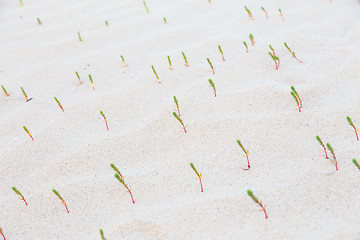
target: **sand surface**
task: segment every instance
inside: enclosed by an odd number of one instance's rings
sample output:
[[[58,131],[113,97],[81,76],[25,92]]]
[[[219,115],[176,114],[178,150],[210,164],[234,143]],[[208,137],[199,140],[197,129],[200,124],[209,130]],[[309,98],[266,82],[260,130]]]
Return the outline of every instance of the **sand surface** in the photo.
[[[5,86],[11,96],[0,95],[0,226],[8,240],[37,239],[101,239],[98,229],[103,228],[107,240],[122,239],[360,239],[360,172],[352,163],[353,158],[360,160],[359,143],[346,120],[348,114],[360,127],[360,4],[355,0],[312,0],[294,1],[283,0],[255,1],[213,0],[210,5],[207,0],[148,0],[149,15],[140,0],[60,0],[25,0],[22,7],[15,1],[0,1],[0,84]],[[324,157],[321,146],[315,141],[316,134],[333,146],[338,160],[339,171]],[[134,205],[125,189],[115,178],[109,163],[114,163],[121,171],[135,198]],[[172,114],[176,109],[173,99],[174,94],[179,101],[183,121],[188,126],[186,135]],[[265,221],[264,214],[245,192],[250,189],[266,206],[269,218]],[[289,90],[293,84],[303,99],[302,113],[298,112]],[[249,151],[251,170],[245,172],[246,158],[237,144],[238,138]],[[282,61],[277,72],[269,55],[269,43]],[[201,174],[205,192],[200,192],[200,184],[190,166],[191,161]],[[69,214],[53,193],[53,187],[61,193],[69,208]],[[282,43],[286,41],[303,63],[296,62]],[[10,188],[14,186],[22,192],[29,204],[25,205]],[[209,77],[215,82],[217,93],[216,99],[208,82]],[[33,98],[29,103],[24,100],[20,86]],[[110,127],[107,131],[99,110],[105,113]],[[250,20],[244,8],[245,3],[252,12],[255,20]],[[150,65],[155,67],[162,83],[158,84]],[[184,67],[181,51],[186,54],[190,67]],[[59,99],[66,112],[61,111],[54,100],[54,96]],[[79,72],[84,84],[78,86],[75,71]],[[168,69],[167,55],[172,59],[174,71]],[[212,74],[206,58],[212,61],[216,75]],[[96,91],[91,89],[88,74],[92,75]],[[250,45],[249,32],[255,36],[255,46]],[[220,43],[226,60],[222,61],[218,48]],[[23,129],[24,125],[31,131],[33,142]],[[269,12],[269,19],[265,18],[261,5]],[[247,54],[242,41],[247,41],[250,50]],[[122,67],[121,54],[129,66]],[[285,23],[279,15],[278,8],[282,9]],[[79,42],[78,31],[84,41]],[[36,23],[39,16],[43,25]]]

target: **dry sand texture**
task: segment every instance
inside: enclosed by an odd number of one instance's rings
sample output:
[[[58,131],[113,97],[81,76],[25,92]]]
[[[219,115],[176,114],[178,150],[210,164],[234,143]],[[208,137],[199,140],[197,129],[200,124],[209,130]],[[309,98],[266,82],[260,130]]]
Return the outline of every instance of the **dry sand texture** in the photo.
[[[360,205],[360,173],[350,160],[360,158],[359,143],[346,120],[347,115],[351,116],[355,124],[360,125],[359,65],[360,61],[360,5],[357,0],[306,0],[300,1],[278,0],[260,1],[212,0],[210,5],[207,0],[147,0],[148,15],[141,0],[60,0],[25,0],[22,7],[15,1],[0,1],[0,84],[5,86],[10,96],[0,94],[0,226],[8,240],[33,239],[100,239],[99,228],[103,229],[107,240],[122,239],[360,239]],[[339,171],[323,155],[321,146],[316,142],[315,135],[332,144],[338,159]],[[114,163],[125,176],[125,180],[133,192],[136,203],[132,204],[129,195],[115,177],[109,163]],[[176,111],[173,95],[178,98],[184,123],[188,126],[186,135],[171,112]],[[266,221],[264,215],[246,193],[249,188],[266,206],[269,217]],[[294,85],[305,103],[302,112],[298,112],[289,90]],[[277,72],[269,55],[269,43],[273,46],[282,62]],[[249,151],[251,171],[242,170],[248,165],[237,143],[238,138]],[[189,165],[192,161],[203,176],[204,192],[200,192],[199,182]],[[16,198],[11,186],[17,187],[28,200],[28,207]],[[69,206],[70,214],[52,192],[53,187],[59,191]],[[287,43],[304,63],[297,62],[282,43]],[[209,77],[215,82],[217,93],[216,99],[208,82]],[[25,103],[20,86],[34,99]],[[100,112],[105,112],[110,127],[108,132]],[[162,83],[158,84],[150,65],[155,67]],[[190,67],[184,67],[181,51],[186,54]],[[34,142],[23,131],[24,125],[32,132]],[[84,84],[78,86],[75,71],[79,72]],[[168,69],[167,55],[172,59],[174,71]],[[61,111],[54,100],[55,95],[66,110]],[[88,74],[92,75],[96,91],[91,89]],[[252,11],[254,19],[250,20],[243,5]],[[212,75],[207,58],[212,61],[216,75]],[[255,36],[255,46],[250,45],[249,32]],[[124,56],[129,67],[122,67],[120,55]],[[222,61],[218,48],[220,43],[226,60]],[[269,19],[265,18],[261,5],[269,12]],[[242,41],[247,41],[250,50],[247,54]],[[278,8],[284,13],[285,23],[279,15]],[[79,31],[83,41],[77,40]]]

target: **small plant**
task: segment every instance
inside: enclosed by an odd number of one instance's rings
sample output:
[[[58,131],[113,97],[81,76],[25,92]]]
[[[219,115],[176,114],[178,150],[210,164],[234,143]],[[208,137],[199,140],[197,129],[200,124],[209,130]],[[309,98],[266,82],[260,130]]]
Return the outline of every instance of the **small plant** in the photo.
[[[89,78],[91,86],[92,86],[93,90],[95,90],[94,83],[92,79],[91,73],[90,75],[89,73]]]
[[[300,112],[301,112],[302,104],[302,100],[294,87],[295,86],[291,86],[291,94],[295,100],[298,106],[298,109],[296,109]]]
[[[101,111],[100,112],[100,113],[103,117],[106,124],[107,130],[109,130],[107,120],[104,113]]]
[[[14,187],[12,187],[12,190],[18,195],[20,200],[24,201],[26,205],[28,205],[26,201],[24,196],[23,196],[21,192]]]
[[[121,178],[116,172],[115,175],[114,175],[116,179],[118,179],[122,185],[126,188],[130,195],[133,203],[134,204],[135,202],[132,195],[131,190],[126,184],[123,179],[124,178]]]
[[[23,6],[23,4],[22,0],[19,0],[20,6]]]
[[[258,204],[262,209],[261,211],[263,211],[265,215],[265,219],[267,219],[268,218],[265,208],[262,203],[262,202],[258,200],[251,190],[247,190],[247,194],[252,198],[254,202]]]
[[[356,159],[354,159],[352,160],[355,166],[360,170],[360,166]]]
[[[112,163],[110,165],[113,170],[123,179],[124,179],[124,177],[120,172],[116,166]]]
[[[251,32],[249,35],[250,41],[251,39],[252,46],[254,46],[255,42],[254,38]]]
[[[81,37],[80,32],[78,32],[78,37],[80,42],[82,42],[82,38]]]
[[[271,45],[269,43],[269,47],[272,51],[272,55],[275,55],[275,51]]]
[[[2,236],[4,240],[6,240],[5,235],[3,233],[2,229],[0,227],[0,233]]]
[[[216,97],[216,90],[214,82],[210,79],[208,80],[209,82],[211,87],[213,88],[215,97]]]
[[[20,87],[24,96],[24,97],[27,103],[28,102],[33,99],[31,98],[29,99],[25,91],[22,87]]]
[[[178,116],[181,117],[179,106],[178,101],[176,97],[177,96],[173,96],[174,100],[175,103],[178,111]]]
[[[23,126],[23,128],[27,134],[31,137],[32,140],[34,140],[34,139],[31,134],[26,127],[27,126]]]
[[[185,55],[183,51],[182,53],[185,63],[184,65],[187,67],[189,67],[189,64]]]
[[[166,25],[167,23],[167,21],[165,17],[164,16],[163,20]]]
[[[8,96],[9,96],[9,95],[4,86],[2,84],[1,86],[3,90],[5,95]]]
[[[81,81],[80,77],[78,73],[79,72],[75,72],[79,82],[79,86],[80,85],[84,82],[82,81]]]
[[[268,18],[268,14],[266,10],[262,7],[260,8],[265,12],[266,18]]]
[[[149,10],[147,6],[145,1],[143,1],[144,6],[147,12],[147,14],[149,14]]]
[[[102,240],[106,240],[106,237],[105,239],[103,231],[104,230],[100,229],[100,233],[101,237]]]
[[[215,75],[214,68],[212,64],[209,59],[208,57],[207,60],[212,70],[213,74],[214,75]]]
[[[54,98],[55,100],[62,111],[64,112],[64,110],[61,104],[57,98],[55,96]]]
[[[329,159],[327,153],[326,148],[324,144],[319,136],[316,136],[317,141],[318,141],[323,148],[323,150],[325,154],[326,159]]]
[[[237,140],[237,142],[238,144],[245,154],[244,156],[248,157],[247,158],[248,167],[250,170],[249,155],[249,150],[245,150],[245,149],[242,144],[240,140]]]
[[[280,61],[278,56],[271,54],[273,53],[268,52],[268,53],[271,57],[273,60],[275,64],[275,69],[278,70],[279,68]]]
[[[245,41],[243,41],[244,44],[246,48],[246,52],[248,53],[248,49],[249,49]]]
[[[40,19],[41,18],[37,18],[37,21],[40,26],[42,23]]]
[[[359,141],[358,132],[358,130],[353,123],[350,117],[348,116],[346,117],[349,125],[353,127],[355,133],[357,138],[357,141]]]
[[[244,7],[247,12],[250,19],[253,20],[253,16],[250,10],[245,6]]]
[[[180,122],[185,133],[187,133],[186,127],[188,126],[185,126],[182,120],[177,114],[176,112],[173,112],[174,117]]]
[[[335,164],[336,170],[337,172],[338,170],[338,166],[337,166],[338,164],[334,151],[332,147],[328,142],[327,145],[326,145],[328,149],[331,153],[333,157],[334,158],[329,160],[334,164]]]
[[[285,41],[284,44],[285,46],[295,59],[301,63],[304,63],[296,57],[295,52],[293,52],[287,44]]]
[[[224,55],[220,45],[218,45],[218,48],[222,56],[222,60],[225,61]]]
[[[161,82],[157,74],[153,65],[151,66],[154,73],[157,79],[159,84],[161,84]]]
[[[198,178],[200,182],[201,188],[201,192],[203,192],[202,179],[201,181],[202,177],[202,174],[201,173],[199,174],[195,167],[193,163],[190,163],[190,165],[193,170],[198,177]]]
[[[279,11],[281,18],[282,16],[282,20],[284,23],[284,17],[280,8],[279,7]]]
[[[119,56],[121,57],[123,63],[123,67],[124,67],[128,66],[125,62],[123,55]]]
[[[105,20],[105,25],[108,26],[109,26],[108,22],[109,21]]]
[[[170,56],[167,56],[169,64],[169,68],[170,70],[174,70],[172,67],[172,62],[171,64]]]
[[[68,214],[69,212],[68,208],[66,204],[66,203],[60,194],[54,189],[52,189],[53,193],[59,198],[65,207],[67,211]]]

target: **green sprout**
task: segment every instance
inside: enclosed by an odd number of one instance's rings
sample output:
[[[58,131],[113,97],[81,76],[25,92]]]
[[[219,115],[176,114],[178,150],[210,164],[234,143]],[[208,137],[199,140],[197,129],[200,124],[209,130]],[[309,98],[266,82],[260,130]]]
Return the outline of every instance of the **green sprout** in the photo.
[[[9,96],[9,95],[4,86],[2,84],[1,86],[3,90],[5,95],[8,96]]]
[[[273,52],[272,55],[275,55],[275,51],[271,45],[269,43],[269,47],[272,51]]]
[[[214,82],[210,79],[207,81],[209,82],[211,87],[213,88],[215,97],[216,97],[216,90]]]
[[[105,22],[106,26],[109,26],[108,21],[106,19]]]
[[[285,46],[295,59],[301,63],[303,62],[297,58],[295,54],[295,52],[293,52],[287,44],[285,41],[284,44]]]
[[[170,56],[167,56],[169,64],[169,68],[170,70],[174,70],[172,67],[172,62],[171,64]]]
[[[218,48],[222,56],[222,60],[225,61],[224,55],[220,45],[218,45]]]
[[[247,190],[247,194],[251,197],[253,201],[259,205],[262,209],[261,211],[264,211],[265,217],[266,220],[268,218],[265,208],[262,203],[262,202],[258,200],[251,190],[249,190],[251,189]]]
[[[83,83],[82,80],[81,80],[79,75],[78,72],[75,72],[79,82],[79,86],[80,85]]]
[[[177,96],[173,96],[174,100],[175,103],[177,108],[179,117],[181,116],[179,106],[178,101],[176,97]]]
[[[167,21],[165,17],[164,16],[163,20],[166,25],[167,23]]]
[[[348,116],[346,117],[349,125],[353,127],[355,133],[357,138],[357,141],[359,141],[358,133],[358,129],[356,127],[353,123],[350,117]]]
[[[248,49],[249,49],[245,41],[243,41],[244,44],[246,48],[246,52],[248,53]]]
[[[26,205],[28,205],[22,193],[14,187],[12,187],[12,190],[18,195],[20,200],[24,201]]]
[[[64,112],[64,110],[59,100],[55,97],[54,98],[55,100],[62,111]]]
[[[330,160],[334,165],[335,163],[336,171],[338,171],[338,166],[337,166],[338,164],[333,148],[328,142],[327,145],[326,145],[328,149],[331,153],[333,157],[333,160],[330,159]]]
[[[67,211],[67,213],[69,213],[66,203],[60,194],[54,189],[52,189],[53,193],[59,198],[65,207]]]
[[[120,55],[121,58],[123,63],[123,67],[124,67],[128,66],[125,61],[123,55]]]
[[[255,43],[254,38],[251,32],[249,35],[250,40],[251,40],[252,45],[253,47]]]
[[[190,165],[193,170],[198,177],[200,182],[201,188],[201,192],[203,192],[202,179],[201,181],[202,177],[202,174],[201,173],[199,174],[195,167],[193,163],[190,163]]]
[[[143,1],[144,6],[147,12],[147,14],[149,14],[149,10],[147,6],[145,1]]]
[[[124,179],[124,177],[120,172],[116,166],[112,163],[110,165],[113,170],[123,179]]]
[[[185,62],[185,66],[188,67],[189,65],[189,64],[185,55],[183,51],[182,54]]]
[[[294,87],[295,86],[291,86],[291,94],[295,100],[298,106],[298,111],[301,112],[302,104],[302,100]]]
[[[208,62],[212,70],[213,74],[214,75],[215,75],[214,68],[210,60],[208,59],[210,58],[207,58],[207,62]]]
[[[34,140],[30,132],[26,127],[27,126],[23,126],[23,128],[27,134],[31,137],[32,140]]]
[[[95,89],[94,84],[91,74],[89,74],[89,78],[91,85],[93,89],[94,91]]]
[[[105,239],[103,231],[104,230],[100,229],[100,233],[102,240],[106,240],[106,237]]]
[[[284,23],[284,18],[281,10],[279,7],[279,11],[281,18],[282,16],[282,20]]]
[[[278,70],[279,68],[280,61],[278,56],[271,54],[273,53],[268,52],[268,53],[274,62],[275,64],[275,69]]]
[[[157,79],[159,84],[161,83],[161,82],[154,67],[155,66],[151,65],[153,71]]]
[[[32,99],[29,99],[25,91],[22,87],[20,87],[24,96],[24,97],[27,103],[28,102]]]
[[[82,42],[82,38],[81,37],[80,32],[78,32],[78,37],[80,42]]]
[[[40,26],[42,23],[40,19],[41,18],[37,18],[37,21]]]
[[[23,4],[22,0],[19,0],[20,6],[23,6]]]
[[[266,10],[265,11],[264,7],[261,6],[261,9],[265,12],[266,18],[268,18],[268,14]]]
[[[124,181],[124,179],[120,177],[116,172],[114,175],[116,179],[118,179],[121,184],[126,188],[130,195],[133,203],[134,204],[135,202],[132,195],[131,190]]]
[[[245,6],[244,7],[247,12],[250,19],[253,20],[253,16],[250,10]]]
[[[107,120],[104,113],[102,112],[104,111],[100,111],[100,113],[104,119],[104,120],[106,124],[107,130],[109,130]]]
[[[245,150],[245,149],[242,144],[240,140],[237,140],[237,142],[240,147],[243,151],[246,157],[247,157],[248,167],[250,170],[249,156],[248,158],[249,154],[249,150]]]
[[[326,148],[324,144],[319,136],[316,136],[317,141],[318,141],[323,148],[324,154],[325,152],[326,159],[329,159],[327,153]]]
[[[355,166],[360,170],[360,166],[356,159],[354,159],[352,160]]]
[[[173,112],[173,116],[179,121],[182,126],[183,129],[186,134],[187,132],[186,127],[188,126],[185,126],[182,120],[177,114],[176,112]]]

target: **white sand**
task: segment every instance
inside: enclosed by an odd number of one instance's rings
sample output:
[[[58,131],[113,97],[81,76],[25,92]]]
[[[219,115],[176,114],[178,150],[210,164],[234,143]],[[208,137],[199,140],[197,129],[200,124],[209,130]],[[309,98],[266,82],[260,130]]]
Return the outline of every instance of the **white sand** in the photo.
[[[140,0],[35,1],[25,0],[23,8],[15,1],[0,1],[0,83],[7,87],[10,97],[0,94],[0,226],[8,240],[31,239],[100,239],[99,228],[103,229],[107,240],[120,239],[359,239],[360,209],[360,173],[350,161],[354,158],[360,159],[359,143],[346,120],[347,115],[351,116],[355,124],[360,126],[359,64],[360,60],[360,4],[355,0],[315,0],[293,1],[277,0],[261,1],[212,0],[210,5],[207,0],[148,0],[149,16]],[[323,155],[321,147],[315,140],[315,134],[333,145],[339,164],[339,172]],[[129,195],[115,178],[109,163],[114,163],[125,176],[125,180],[132,189],[136,203],[132,204]],[[172,98],[175,94],[178,98],[184,122],[189,126],[186,135],[172,114],[176,109]],[[264,215],[245,192],[250,188],[266,206],[269,217],[266,221]],[[289,90],[293,84],[304,100],[303,112],[299,113]],[[281,60],[280,69],[276,71],[268,53],[268,43],[273,46]],[[244,171],[246,160],[237,144],[238,138],[250,152],[251,171]],[[204,193],[200,192],[199,182],[189,165],[191,161],[203,175]],[[18,187],[29,203],[28,207],[15,196],[11,186]],[[242,42],[250,43],[248,36],[252,32],[256,42],[247,55]],[[67,202],[70,214],[52,192],[56,188]],[[285,40],[303,64],[297,62],[283,46]],[[214,97],[208,82],[209,77],[215,82],[218,97]],[[20,90],[21,85],[33,99],[26,103]],[[206,61],[207,56],[211,59],[217,73],[213,76]],[[159,86],[150,66],[154,66],[163,82]],[[99,110],[104,110],[109,122],[108,132]],[[255,20],[249,20],[244,8],[244,3],[252,12]],[[27,125],[35,140],[31,141],[22,128]],[[184,67],[181,51],[186,53],[190,67]],[[222,62],[217,45],[222,45],[226,60]],[[168,70],[167,55],[171,55],[174,71]],[[92,91],[88,78],[91,73],[97,90]],[[79,72],[84,84],[78,87],[75,71]],[[65,110],[61,111],[54,100],[54,95],[60,100]],[[120,54],[124,56],[129,66],[123,69]],[[281,21],[277,8],[282,8],[285,22]],[[269,11],[269,19],[265,18],[262,5]],[[83,37],[83,42],[78,41],[77,32]],[[36,20],[37,16],[43,21],[41,27]],[[168,24],[163,23],[162,17],[167,17]]]

